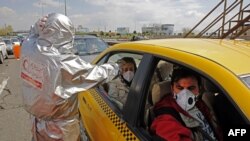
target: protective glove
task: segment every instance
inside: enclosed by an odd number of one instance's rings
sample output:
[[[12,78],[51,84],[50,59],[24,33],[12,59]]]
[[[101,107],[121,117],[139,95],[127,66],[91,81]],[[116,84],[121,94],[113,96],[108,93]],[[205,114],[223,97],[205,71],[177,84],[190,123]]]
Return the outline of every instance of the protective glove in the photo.
[[[43,17],[36,22],[36,25],[39,31],[39,34],[41,30],[42,32],[45,26],[46,21],[47,22],[48,15],[47,15]]]
[[[48,15],[47,15],[45,16],[44,16],[35,23],[36,24],[32,26],[31,32],[36,35],[39,35],[39,32],[40,34],[43,30],[47,21]]]

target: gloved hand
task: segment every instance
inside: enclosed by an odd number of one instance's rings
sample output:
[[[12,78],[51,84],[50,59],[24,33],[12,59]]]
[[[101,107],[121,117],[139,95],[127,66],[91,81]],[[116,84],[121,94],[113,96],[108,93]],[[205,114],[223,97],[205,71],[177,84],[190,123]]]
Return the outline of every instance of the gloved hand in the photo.
[[[48,15],[47,15],[45,16],[44,16],[36,22],[34,26],[31,28],[33,29],[32,32],[36,35],[37,35],[42,32],[44,28],[47,21]]]
[[[43,17],[36,22],[36,26],[37,26],[39,31],[43,31],[43,30],[45,26],[46,21],[47,22],[48,15],[47,15]]]

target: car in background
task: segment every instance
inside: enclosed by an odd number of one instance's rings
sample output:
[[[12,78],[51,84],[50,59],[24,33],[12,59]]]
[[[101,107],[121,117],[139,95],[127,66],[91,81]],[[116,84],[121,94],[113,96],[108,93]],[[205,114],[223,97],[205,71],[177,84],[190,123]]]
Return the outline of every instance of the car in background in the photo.
[[[8,54],[13,54],[13,44],[11,40],[12,39],[3,39],[4,43],[5,42],[7,49]]]
[[[11,41],[13,45],[17,44],[20,45],[20,40],[17,38],[11,38]]]
[[[1,64],[5,61],[3,60],[8,58],[7,48],[5,43],[1,37],[0,39],[0,64]]]
[[[126,141],[138,140],[148,141],[152,140],[154,136],[149,130],[153,119],[155,118],[152,112],[155,103],[160,100],[163,96],[171,91],[170,78],[172,74],[172,70],[181,67],[190,69],[199,74],[202,79],[201,95],[205,102],[209,103],[218,120],[225,135],[228,135],[228,127],[239,127],[237,125],[248,126],[250,123],[250,108],[249,104],[250,98],[250,43],[245,43],[240,41],[232,40],[202,39],[163,39],[159,40],[147,40],[117,44],[109,48],[99,55],[93,62],[93,64],[101,65],[105,63],[115,63],[124,57],[131,57],[135,60],[137,68],[127,94],[127,98],[122,110],[109,94],[109,83],[103,83],[96,87],[78,94],[79,108],[81,119],[81,134],[83,138],[91,140]]]
[[[148,40],[148,38],[144,36],[134,36],[136,35],[132,36],[131,40],[129,41],[137,41],[144,40]]]
[[[82,36],[77,36],[74,38],[73,51],[76,55],[78,55],[84,60],[88,62],[91,62],[95,57],[106,49],[108,48],[108,44],[100,38],[97,37],[92,35],[86,35]]]

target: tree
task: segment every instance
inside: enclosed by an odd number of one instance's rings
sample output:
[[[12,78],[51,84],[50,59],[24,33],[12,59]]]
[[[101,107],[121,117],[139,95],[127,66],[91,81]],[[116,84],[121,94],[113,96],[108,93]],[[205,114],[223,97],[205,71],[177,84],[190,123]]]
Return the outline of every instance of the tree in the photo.
[[[183,28],[182,31],[182,35],[184,35],[184,36],[192,30],[189,28]],[[193,31],[188,35],[191,36],[189,35],[194,36],[195,36],[195,32],[197,31]]]
[[[184,27],[186,28],[182,28],[182,34],[185,35],[192,29],[188,28]]]
[[[111,30],[109,30],[109,37],[113,36],[111,34]]]
[[[104,32],[102,31],[100,31],[100,36],[104,36]]]
[[[133,32],[133,34],[136,34],[137,33],[135,29]]]
[[[7,25],[6,27],[6,24],[4,28],[0,28],[0,35],[2,36],[11,35],[12,32],[13,34],[13,29],[11,25]]]

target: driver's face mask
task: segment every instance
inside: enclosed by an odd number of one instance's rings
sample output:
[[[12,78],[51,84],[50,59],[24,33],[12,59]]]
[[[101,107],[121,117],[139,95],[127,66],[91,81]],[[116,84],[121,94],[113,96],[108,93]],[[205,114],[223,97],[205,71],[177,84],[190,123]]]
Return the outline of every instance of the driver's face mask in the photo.
[[[174,94],[174,98],[175,98],[177,103],[183,110],[187,111],[193,108],[197,100],[197,96],[195,96],[192,92],[187,89],[184,89],[179,92],[180,93]]]
[[[134,72],[132,71],[125,71],[127,72],[123,73],[123,78],[129,82],[133,79],[134,75]]]

